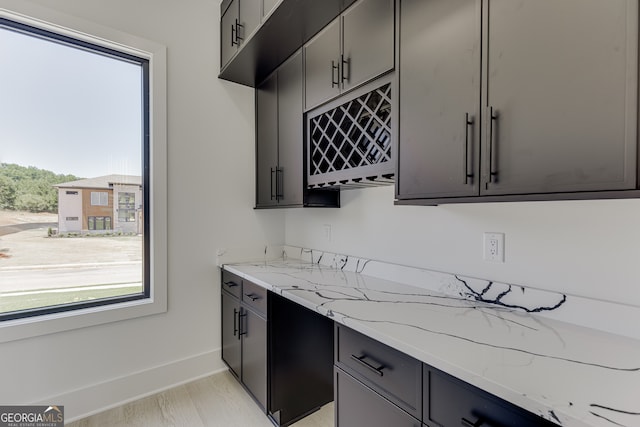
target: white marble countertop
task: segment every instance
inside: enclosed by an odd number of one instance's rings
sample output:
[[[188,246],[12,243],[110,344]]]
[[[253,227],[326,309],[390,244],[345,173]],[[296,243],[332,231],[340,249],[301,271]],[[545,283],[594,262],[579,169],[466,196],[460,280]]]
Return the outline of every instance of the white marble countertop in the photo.
[[[422,361],[556,423],[563,426],[640,426],[640,341],[538,316],[530,313],[394,282],[356,272],[296,259],[225,264],[225,269]]]

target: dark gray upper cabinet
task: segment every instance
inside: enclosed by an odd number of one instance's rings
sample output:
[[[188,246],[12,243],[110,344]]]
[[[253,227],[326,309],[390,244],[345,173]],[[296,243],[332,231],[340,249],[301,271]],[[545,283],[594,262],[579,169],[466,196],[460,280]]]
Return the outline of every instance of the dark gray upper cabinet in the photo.
[[[479,175],[475,163],[479,160],[480,84],[481,15],[480,0],[401,0],[401,18],[399,38],[401,52],[398,70],[400,75],[399,114],[400,119],[397,191],[401,197],[431,197],[470,196],[478,194]]]
[[[269,78],[256,88],[256,207],[260,208],[309,206],[326,207],[339,207],[339,191],[330,189],[305,189],[304,151],[303,88],[303,69],[302,54],[300,50],[279,67]]]
[[[303,182],[304,174],[303,170],[304,124],[302,112],[303,106],[303,65],[301,51],[278,69],[278,174],[279,181],[277,186],[279,194],[278,202],[282,205],[291,206],[303,204]]]
[[[464,201],[504,200],[537,200],[565,198],[630,197],[617,190],[635,190],[637,171],[637,87],[638,9],[636,0],[525,0],[517,2],[506,0],[400,0],[399,30],[400,120],[396,195],[400,202],[414,203],[417,199],[437,199],[437,203]]]
[[[243,2],[239,7],[231,5],[232,0],[223,0],[221,4],[221,65],[219,78],[252,87],[259,85],[285,61],[323,28],[332,21],[350,4],[352,0],[234,0],[236,6],[238,1]],[[244,39],[239,41],[239,47],[230,43],[236,33],[231,26],[236,23],[232,13],[238,13],[239,23],[245,25],[238,34]],[[257,15],[249,19],[240,15],[247,13],[246,6]],[[255,22],[261,23],[254,30]]]
[[[338,18],[322,30],[319,34],[306,44],[304,48],[305,76],[305,108],[309,109],[322,103],[340,94],[340,26],[340,21]]]
[[[268,16],[277,4],[279,0],[264,0],[263,2],[262,17]]]
[[[256,207],[290,206],[303,205],[303,161],[302,62],[301,52],[298,52],[261,85],[256,89],[256,168],[257,190]]]
[[[394,0],[361,0],[344,12],[342,16],[343,28],[343,43],[341,77],[341,81],[344,90],[348,90],[374,78],[394,68]]]
[[[238,41],[236,37],[237,25],[239,18],[239,11],[238,4],[239,0],[234,0],[228,7],[221,18],[220,31],[220,44],[221,42],[220,50],[221,54],[220,63],[221,67],[224,67],[238,50]]]
[[[239,49],[241,44],[250,37],[260,24],[262,16],[262,3],[254,0],[232,0],[226,10],[222,15],[220,28],[221,34],[220,38],[221,42],[221,68],[225,66],[236,53]]]
[[[308,110],[334,97],[392,69],[394,65],[394,0],[359,0],[351,6],[339,17],[331,23],[305,45],[305,109]]]
[[[487,41],[487,70],[485,114],[486,119],[484,157],[482,194],[517,194],[555,192],[616,190],[636,188],[637,64],[637,10],[630,16],[635,0],[527,0],[516,2],[508,0],[491,0],[488,12]]]
[[[278,201],[276,195],[276,170],[278,166],[278,80],[276,73],[260,85],[256,90],[256,193],[256,205],[261,207],[276,206]]]

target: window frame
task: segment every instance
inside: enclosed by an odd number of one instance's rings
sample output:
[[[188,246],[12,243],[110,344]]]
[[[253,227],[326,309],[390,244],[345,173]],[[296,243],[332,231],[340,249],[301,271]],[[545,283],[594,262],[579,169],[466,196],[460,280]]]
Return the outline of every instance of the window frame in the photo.
[[[88,21],[25,2],[16,2],[12,0],[0,0],[0,22],[11,23],[28,30],[35,29],[35,34],[55,34],[57,40],[72,42],[72,46],[83,46],[106,54],[115,52],[144,60],[147,76],[144,80],[144,107],[148,114],[143,117],[145,148],[143,152],[143,205],[149,208],[143,223],[143,234],[146,241],[143,247],[143,276],[148,284],[143,294],[99,300],[90,303],[68,304],[50,309],[32,310],[38,314],[28,316],[4,317],[0,324],[0,343],[58,332],[162,313],[167,311],[167,258],[166,139],[166,46]]]

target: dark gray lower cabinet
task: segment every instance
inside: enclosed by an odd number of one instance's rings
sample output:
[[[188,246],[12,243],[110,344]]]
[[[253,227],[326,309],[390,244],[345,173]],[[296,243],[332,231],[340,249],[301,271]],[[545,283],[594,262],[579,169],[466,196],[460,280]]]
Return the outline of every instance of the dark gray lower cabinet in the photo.
[[[331,319],[303,307],[227,271],[222,271],[222,359],[229,367],[231,372],[252,396],[262,409],[277,426],[285,427],[313,412],[333,400],[333,361],[334,325]]]
[[[242,349],[242,382],[264,409],[267,407],[267,320],[255,312],[245,307],[242,307],[241,319]]]
[[[227,272],[223,272],[223,288],[221,296],[222,328],[222,359],[229,367],[231,372],[243,385],[265,411],[267,406],[267,326],[266,313],[261,313],[255,309],[256,303],[240,301],[246,298],[245,291],[247,282],[238,277]],[[266,298],[266,292],[260,298]]]
[[[239,299],[222,290],[222,358],[229,367],[232,373],[238,378],[240,378],[241,372],[241,343],[238,326],[238,315],[240,311]]]
[[[401,352],[342,325],[335,324],[335,381],[336,427],[368,426],[377,427],[397,426],[402,427],[421,427],[422,405],[422,363],[415,359]]]
[[[420,418],[422,414],[422,363],[415,359],[397,350],[341,325],[336,325],[335,334],[336,349],[335,353],[336,357],[335,362],[336,366],[344,370],[364,384],[376,390],[376,392],[416,418]]]
[[[446,426],[465,426],[469,427],[480,426],[521,427],[551,427],[555,424],[494,396],[476,387],[470,385],[447,374],[429,367],[425,365],[424,380],[424,412],[423,421],[431,425]]]
[[[421,427],[421,423],[417,420],[381,396],[373,390],[340,369],[335,367],[335,375],[336,427]]]
[[[399,427],[409,426],[450,427],[553,427],[553,423],[419,361],[397,350],[341,325],[336,325],[335,339],[336,347],[335,376],[336,427]]]

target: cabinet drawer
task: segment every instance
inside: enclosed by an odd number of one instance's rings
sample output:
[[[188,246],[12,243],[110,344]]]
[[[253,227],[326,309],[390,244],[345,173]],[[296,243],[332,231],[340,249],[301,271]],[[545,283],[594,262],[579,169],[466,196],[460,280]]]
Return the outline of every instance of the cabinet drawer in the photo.
[[[238,276],[223,269],[222,274],[222,281],[221,285],[223,290],[225,290],[235,297],[240,298],[242,286],[242,279]]]
[[[242,296],[242,300],[244,303],[246,305],[265,315],[267,311],[267,290],[251,282],[245,280],[243,281]]]
[[[335,375],[336,427],[351,427],[356,426],[379,427],[421,427],[420,422],[384,398],[370,388],[361,383],[338,367],[334,368]]]
[[[510,427],[552,427],[554,424],[540,417],[447,374],[425,366],[424,391],[424,423],[432,422],[444,426],[471,426],[480,425]]]
[[[420,418],[422,411],[422,363],[403,353],[341,325],[336,325],[336,364],[352,375],[384,396],[416,418]]]

